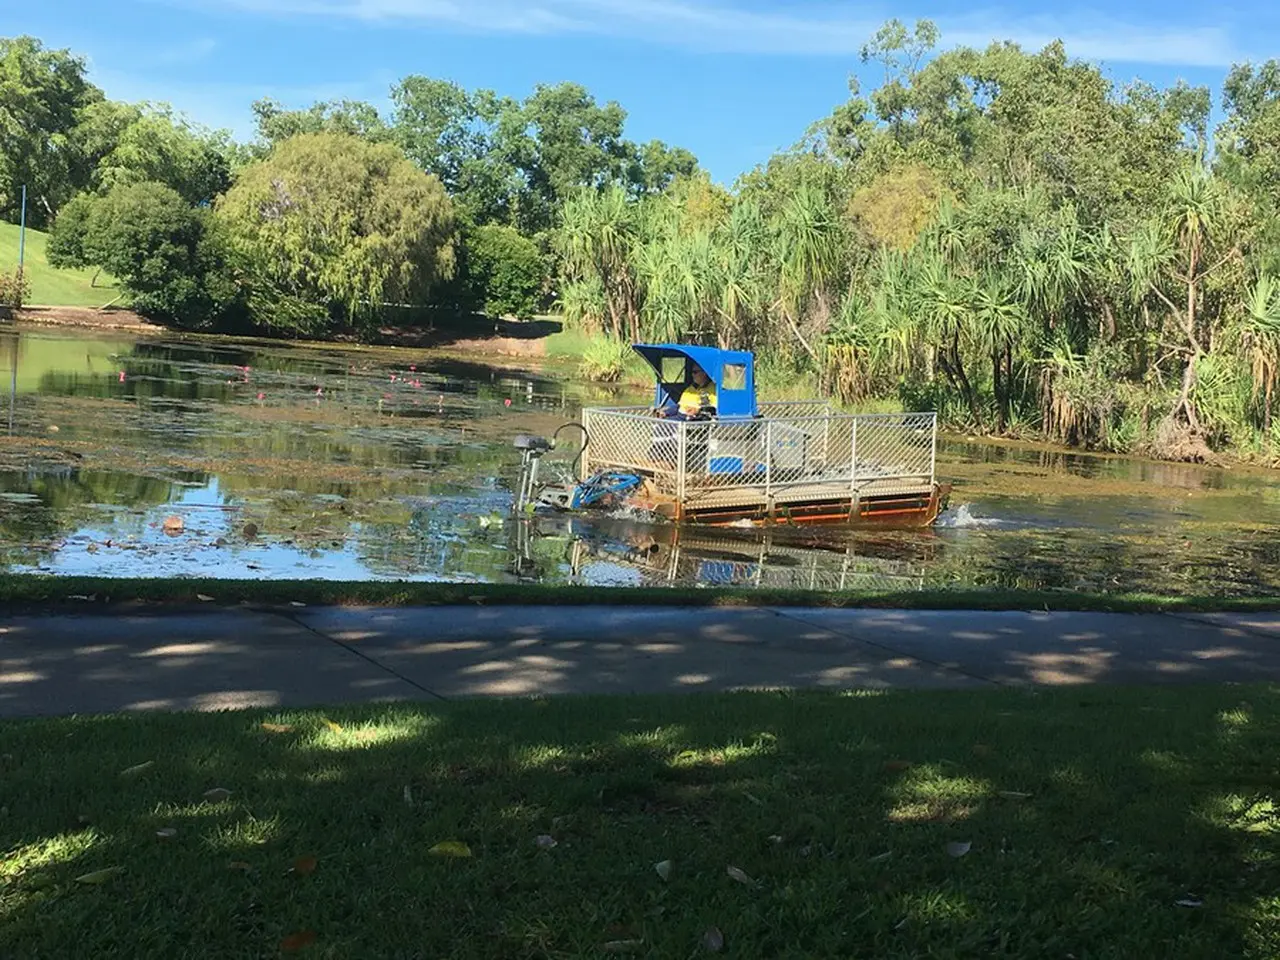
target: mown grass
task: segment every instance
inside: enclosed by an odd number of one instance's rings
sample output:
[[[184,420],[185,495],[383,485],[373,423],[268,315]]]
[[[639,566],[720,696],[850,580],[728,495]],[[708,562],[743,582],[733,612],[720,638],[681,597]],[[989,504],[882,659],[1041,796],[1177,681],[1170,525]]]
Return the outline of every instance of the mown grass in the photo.
[[[642,605],[708,607],[796,606],[898,609],[1048,610],[1132,613],[1153,612],[1256,612],[1280,610],[1280,596],[1224,597],[1213,595],[1157,595],[1138,593],[1087,593],[1064,590],[1041,590],[964,588],[884,592],[835,592],[718,587],[624,588],[601,586],[550,586],[535,584],[482,584],[388,581],[276,580],[79,577],[17,574],[0,576],[0,605],[12,608],[84,607],[135,603],[235,605],[286,605],[297,602],[312,605],[424,606],[454,604],[507,605]]]
[[[1280,955],[1280,864],[1275,811],[1280,689],[1223,687],[865,694],[744,694],[459,703],[308,711],[51,719],[4,724],[0,955],[27,958],[249,958],[297,947],[299,957],[499,957],[702,956],[721,933],[726,955],[748,957],[1270,958]],[[431,849],[449,841],[470,856],[440,856]]]
[[[47,233],[27,228],[25,240],[24,271],[30,283],[29,303],[39,305],[100,307],[116,299],[121,294],[115,281],[104,274],[99,275],[94,283],[95,271],[91,269],[77,270],[52,268],[46,258]],[[0,271],[10,272],[16,268],[19,248],[19,225],[0,223]]]

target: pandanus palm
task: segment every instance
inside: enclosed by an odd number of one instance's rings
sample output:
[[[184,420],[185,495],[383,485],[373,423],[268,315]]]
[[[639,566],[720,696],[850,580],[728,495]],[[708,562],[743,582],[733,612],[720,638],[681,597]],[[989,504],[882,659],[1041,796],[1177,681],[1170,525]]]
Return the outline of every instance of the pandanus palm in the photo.
[[[555,243],[571,280],[583,281],[594,276],[603,288],[613,335],[638,335],[638,314],[637,291],[630,263],[638,234],[638,221],[635,211],[621,187],[612,186],[599,190],[585,189],[565,202]]]
[[[1280,371],[1280,284],[1271,275],[1261,275],[1247,294],[1242,340],[1250,365],[1255,401],[1261,393],[1264,430],[1269,434],[1271,427],[1274,391]]]
[[[826,193],[814,185],[806,183],[801,185],[786,199],[774,221],[775,256],[778,264],[778,308],[797,340],[815,362],[820,364],[820,357],[799,325],[811,305],[824,323],[830,311],[829,290],[839,263],[840,233],[839,224]]]

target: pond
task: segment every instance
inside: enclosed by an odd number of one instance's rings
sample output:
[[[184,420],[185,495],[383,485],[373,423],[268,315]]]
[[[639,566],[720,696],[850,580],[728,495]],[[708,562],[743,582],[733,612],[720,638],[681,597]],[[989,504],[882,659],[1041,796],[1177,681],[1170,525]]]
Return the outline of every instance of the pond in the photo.
[[[8,571],[115,576],[366,579],[662,585],[730,584],[827,589],[911,589],[984,586],[1239,595],[1276,592],[1280,585],[1280,472],[1168,464],[956,439],[939,443],[938,475],[955,483],[950,508],[930,531],[874,531],[831,527],[776,531],[679,529],[618,518],[549,517],[533,523],[513,523],[509,514],[518,456],[510,441],[517,432],[548,435],[587,404],[635,402],[641,398],[543,370],[505,368],[422,350],[299,345],[193,336],[88,335],[77,330],[8,330],[0,334],[0,361],[7,369],[10,390],[0,429],[0,561]]]

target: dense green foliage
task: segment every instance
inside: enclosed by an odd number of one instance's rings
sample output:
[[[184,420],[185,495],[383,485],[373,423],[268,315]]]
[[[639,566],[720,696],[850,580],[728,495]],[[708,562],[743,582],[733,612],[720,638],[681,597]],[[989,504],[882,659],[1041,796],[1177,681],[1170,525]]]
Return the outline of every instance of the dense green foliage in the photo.
[[[540,85],[523,101],[422,76],[408,76],[392,88],[393,111],[385,118],[372,104],[345,99],[294,110],[267,98],[252,104],[259,136],[249,144],[235,144],[227,134],[192,125],[165,106],[112,101],[87,80],[85,62],[66,51],[47,50],[32,37],[0,41],[0,218],[17,221],[21,185],[29,187],[28,220],[36,228],[54,223],[50,249],[57,264],[105,268],[131,261],[120,277],[132,306],[159,320],[229,329],[247,323],[262,330],[323,336],[343,328],[366,329],[405,307],[527,316],[543,306],[553,269],[545,254],[563,200],[577,188],[619,184],[631,197],[659,192],[697,167],[692,154],[656,141],[638,145],[624,138],[625,111],[616,103],[601,104],[577,84]],[[107,236],[107,218],[123,198],[147,199],[128,226]],[[268,197],[277,172],[291,166],[295,203],[265,216],[282,199]],[[157,206],[155,184],[171,189],[189,208],[181,230],[169,197]],[[160,285],[161,264],[171,278]],[[127,255],[120,245],[140,244]],[[86,246],[86,229],[98,225]]]
[[[86,81],[83,61],[66,51],[46,50],[36,38],[0,38],[0,216],[16,223],[20,210],[22,185],[28,188],[28,222],[38,228],[51,221],[59,206],[73,194],[84,178],[73,135],[82,110],[103,98],[101,92]]]
[[[630,197],[615,188],[581,193],[564,204],[557,242],[564,271],[563,308],[571,322],[621,338],[693,338],[754,348],[813,373],[847,402],[894,395],[904,404],[939,408],[949,421],[977,431],[1034,432],[1071,443],[1202,460],[1223,449],[1274,456],[1280,449],[1273,416],[1280,347],[1280,291],[1274,209],[1280,168],[1280,65],[1236,68],[1228,79],[1217,157],[1207,156],[1209,91],[1179,85],[1161,92],[1141,83],[1119,90],[1093,65],[1070,60],[1059,43],[1030,54],[1011,44],[949,50],[925,59],[938,36],[928,22],[911,32],[894,21],[864,49],[864,60],[884,63],[885,83],[864,98],[855,84],[850,101],[814,127],[805,141],[740,180],[732,194],[688,177],[658,196]]]
[[[321,333],[328,318],[335,315],[360,327],[376,320],[384,302],[424,302],[435,284],[453,277],[455,223],[452,207],[437,179],[416,168],[393,146],[338,133],[309,133],[293,136],[276,147],[266,158],[243,169],[235,185],[219,200],[214,215],[228,236],[243,272],[251,309],[262,323],[292,332]]]
[[[102,196],[83,194],[70,201],[60,215],[46,252],[52,265],[72,267],[97,266],[118,277],[132,295],[135,308],[152,316],[188,326],[203,326],[224,315],[238,298],[238,291],[227,272],[224,245],[207,212],[191,206],[175,189],[152,180],[118,185]]]
[[[539,308],[547,266],[537,244],[512,227],[498,224],[489,224],[472,229],[465,235],[466,271],[472,302],[490,316],[512,315],[522,319],[532,317]]]

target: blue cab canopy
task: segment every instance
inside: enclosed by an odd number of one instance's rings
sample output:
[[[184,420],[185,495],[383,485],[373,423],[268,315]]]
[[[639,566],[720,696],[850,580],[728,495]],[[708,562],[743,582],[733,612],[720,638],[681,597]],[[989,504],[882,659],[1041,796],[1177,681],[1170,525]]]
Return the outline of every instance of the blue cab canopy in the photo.
[[[710,347],[673,344],[633,344],[633,349],[654,369],[656,376],[655,407],[678,403],[680,395],[691,380],[695,365],[703,370],[715,385],[717,394],[717,414],[720,418],[733,417],[755,417],[757,412],[753,365],[754,360],[752,352],[726,350]]]

